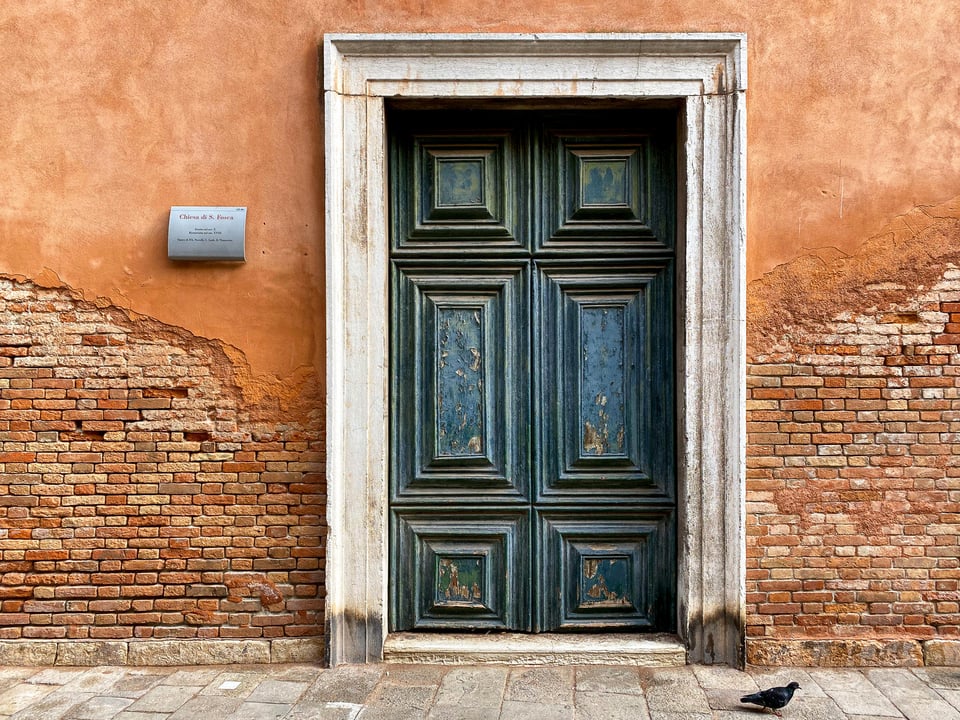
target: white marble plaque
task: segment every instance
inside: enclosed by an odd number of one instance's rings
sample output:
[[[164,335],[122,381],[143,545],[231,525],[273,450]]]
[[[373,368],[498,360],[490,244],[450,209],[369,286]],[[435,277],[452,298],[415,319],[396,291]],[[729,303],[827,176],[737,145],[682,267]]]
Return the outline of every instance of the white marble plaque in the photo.
[[[245,261],[245,235],[246,207],[217,207],[171,206],[168,230],[168,258],[175,260],[218,260]]]

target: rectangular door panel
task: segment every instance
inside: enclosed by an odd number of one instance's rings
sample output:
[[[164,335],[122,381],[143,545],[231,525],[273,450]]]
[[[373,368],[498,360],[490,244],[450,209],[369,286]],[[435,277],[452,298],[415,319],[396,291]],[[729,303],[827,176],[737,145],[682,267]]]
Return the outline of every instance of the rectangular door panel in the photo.
[[[528,309],[527,269],[523,266],[478,268],[456,272],[427,265],[396,265],[394,272],[394,305],[398,309],[393,358],[395,376],[393,434],[395,445],[392,490],[395,502],[443,502],[443,497],[474,498],[479,502],[527,499],[527,445],[519,440],[526,435],[529,394],[523,379],[528,371],[528,338],[520,329],[525,326]]]
[[[609,502],[618,497],[669,497],[672,492],[671,460],[673,451],[672,338],[669,320],[671,265],[549,265],[540,263],[537,276],[538,290],[539,333],[534,340],[538,365],[543,368],[539,378],[537,423],[543,450],[538,482],[539,499],[562,501],[574,496],[583,502]]]

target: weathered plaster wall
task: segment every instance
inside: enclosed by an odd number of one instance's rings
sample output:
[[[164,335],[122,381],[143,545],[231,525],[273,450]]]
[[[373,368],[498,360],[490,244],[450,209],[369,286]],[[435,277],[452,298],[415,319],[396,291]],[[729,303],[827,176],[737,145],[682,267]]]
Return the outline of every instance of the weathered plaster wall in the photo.
[[[0,278],[18,294],[26,288],[40,302],[77,303],[128,337],[154,337],[166,347],[204,348],[197,357],[204,377],[217,378],[213,395],[168,400],[200,399],[215,420],[227,412],[236,437],[211,436],[209,442],[239,443],[230,462],[260,462],[256,435],[318,447],[324,381],[323,138],[316,47],[325,32],[625,32],[736,31],[748,34],[748,236],[750,393],[774,377],[830,375],[824,368],[871,366],[877,356],[869,341],[829,342],[850,314],[905,331],[915,314],[937,304],[929,338],[949,336],[951,298],[935,288],[960,262],[955,198],[960,196],[960,46],[955,41],[955,6],[938,0],[863,3],[804,0],[789,3],[593,0],[547,0],[520,8],[489,0],[329,0],[231,0],[148,2],[14,0],[0,4],[0,129]],[[768,577],[752,574],[749,626],[759,660],[767,642],[803,637],[927,637],[956,635],[951,599],[899,597],[900,602],[947,603],[922,612],[868,607],[838,621],[823,607],[767,609],[795,590],[758,584],[812,570],[822,561],[789,545],[756,540],[750,558]],[[170,263],[165,256],[166,222],[171,204],[247,205],[247,263],[240,265]],[[750,443],[750,537],[779,537],[810,530],[797,517],[818,507],[824,489],[775,470],[780,444],[752,435]],[[9,482],[9,476],[32,476],[29,443],[57,442],[69,453],[127,452],[122,449],[73,448],[72,443],[100,443],[76,428],[38,429],[0,426],[7,497],[45,497],[46,479]],[[38,370],[37,377],[7,377],[7,412],[20,412],[19,403],[56,402],[62,375]],[[110,432],[161,433],[164,437],[102,438],[103,442],[170,442],[180,454],[204,453],[171,416],[154,428],[128,427]],[[35,337],[30,346],[11,344],[9,370],[59,357]],[[231,623],[166,619],[160,625],[131,618],[128,629],[172,626],[216,634]],[[882,358],[908,358],[882,367],[897,369],[934,367],[905,340]],[[858,457],[853,429],[850,440],[811,442],[814,457]],[[949,503],[957,501],[949,461],[935,468]],[[955,515],[947,510],[924,517],[924,527],[956,528]],[[44,526],[16,528],[30,537],[6,539],[7,543],[49,541]],[[915,457],[928,481],[930,458],[952,457],[953,438],[940,439],[950,450]],[[97,332],[108,344],[78,347],[121,353],[130,368],[141,361],[110,346],[111,333]],[[39,513],[39,505],[4,505],[18,522]],[[891,532],[864,534],[865,547],[889,547]],[[949,576],[916,580],[950,583],[952,569],[939,557],[933,569]],[[905,501],[877,488],[880,511]],[[960,362],[953,354],[938,352],[944,377]],[[22,613],[26,599],[11,597],[2,612]],[[858,565],[856,582],[900,582],[893,578],[868,578]],[[909,457],[931,443],[919,438],[903,451]],[[832,354],[805,350],[833,344],[849,349]],[[901,625],[863,618],[903,616]],[[789,373],[768,374],[769,365],[789,365]],[[816,387],[786,384],[796,396]],[[35,562],[73,562],[69,554]],[[778,404],[803,399],[753,397]],[[865,508],[841,507],[854,518]],[[840,584],[836,593],[859,591]]]
[[[960,272],[960,200],[916,209],[864,244],[859,254],[827,260],[799,258],[751,285],[748,344],[747,461],[747,658],[753,663],[815,665],[956,663],[960,634]]]
[[[712,3],[670,0],[649,3],[549,0],[522,9],[490,1],[282,2],[235,0],[112,3],[15,0],[0,7],[0,79],[5,90],[0,122],[7,134],[0,150],[4,181],[0,186],[0,272],[69,287],[239,348],[251,366],[251,382],[262,376],[288,378],[299,369],[320,372],[323,366],[322,283],[322,120],[318,99],[316,46],[325,31],[740,31],[749,34],[749,271],[752,278],[812,248],[835,247],[844,253],[917,204],[938,204],[960,193],[960,138],[955,99],[960,95],[960,48],[953,40],[953,5],[932,0],[909,3],[838,3],[813,0],[777,5],[729,0]],[[247,204],[249,261],[243,266],[189,266],[166,261],[164,241],[168,208],[175,204]]]

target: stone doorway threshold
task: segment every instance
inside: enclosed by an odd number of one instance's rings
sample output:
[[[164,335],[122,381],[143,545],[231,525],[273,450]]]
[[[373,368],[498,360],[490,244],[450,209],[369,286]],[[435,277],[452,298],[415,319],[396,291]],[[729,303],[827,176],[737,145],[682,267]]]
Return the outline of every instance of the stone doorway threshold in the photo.
[[[384,646],[384,662],[447,664],[482,664],[486,663],[536,665],[622,665],[652,667],[673,667],[686,665],[686,649],[675,635],[575,634],[546,634],[492,633],[488,634],[392,633],[387,636]]]

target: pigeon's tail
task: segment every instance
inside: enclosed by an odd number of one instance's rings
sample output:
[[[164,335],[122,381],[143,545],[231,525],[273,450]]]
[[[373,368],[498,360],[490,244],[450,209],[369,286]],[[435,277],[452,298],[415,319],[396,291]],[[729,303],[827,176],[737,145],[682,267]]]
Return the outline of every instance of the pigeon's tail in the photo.
[[[747,695],[740,698],[740,702],[742,703],[763,704],[762,698],[760,693],[754,693],[756,694]]]

